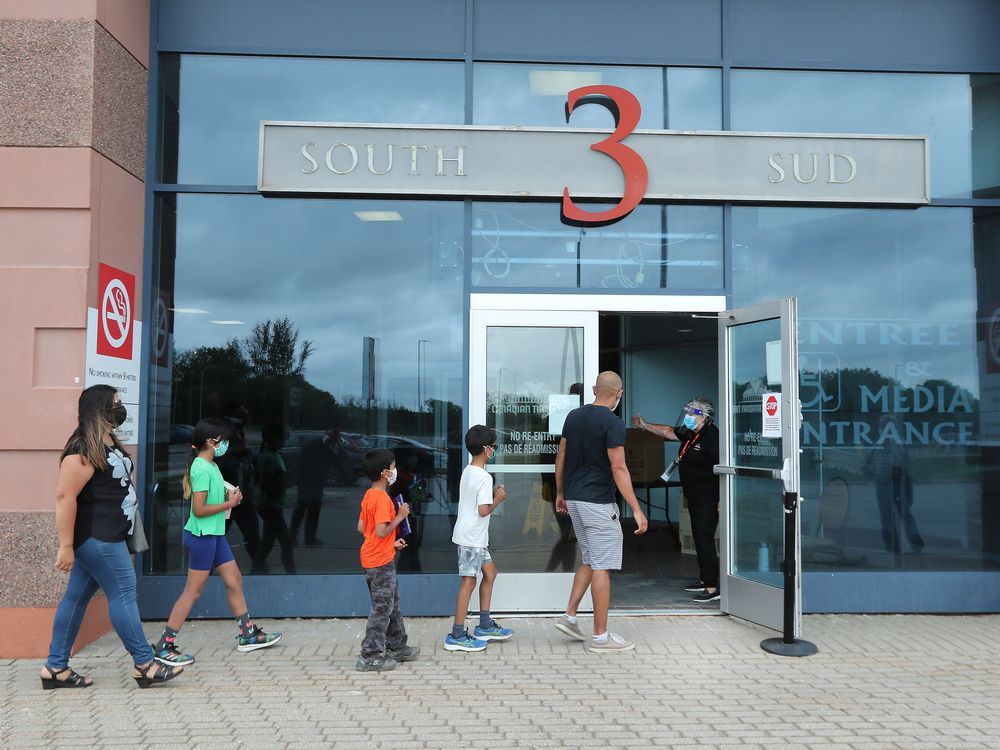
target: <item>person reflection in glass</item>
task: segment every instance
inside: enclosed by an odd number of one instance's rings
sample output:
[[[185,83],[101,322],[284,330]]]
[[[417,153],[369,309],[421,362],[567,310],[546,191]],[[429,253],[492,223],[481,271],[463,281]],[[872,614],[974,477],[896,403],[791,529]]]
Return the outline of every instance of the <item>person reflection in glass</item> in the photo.
[[[423,537],[424,507],[428,498],[427,488],[430,475],[423,472],[433,472],[433,467],[424,456],[423,460],[418,454],[418,449],[400,444],[394,450],[397,469],[395,481],[386,489],[397,508],[400,503],[406,503],[410,509],[408,519],[411,531],[406,538],[406,545],[402,548],[398,558],[398,569],[410,572],[419,572],[422,568],[420,557],[420,549]]]
[[[874,480],[880,519],[882,540],[886,550],[899,553],[901,549],[899,526],[900,519],[912,550],[918,554],[924,547],[924,542],[920,534],[912,511],[913,499],[912,479],[909,473],[909,461],[908,450],[899,435],[898,425],[892,414],[885,414],[880,418],[879,433],[881,445],[870,451],[865,464],[866,471]]]
[[[262,428],[262,444],[257,463],[258,483],[261,491],[260,495],[259,512],[263,521],[262,542],[254,559],[252,573],[268,573],[267,559],[276,540],[281,548],[281,559],[286,574],[296,573],[294,560],[292,538],[284,518],[284,501],[287,470],[283,458],[280,453],[284,440],[283,429],[280,424],[271,423]]]
[[[546,572],[552,572],[561,567],[564,572],[574,571],[576,566],[576,539],[573,533],[572,522],[569,515],[558,513],[555,508],[556,491],[555,474],[542,474],[542,488],[544,500],[550,504],[559,529],[559,537],[554,545],[545,568]],[[580,396],[582,405],[583,382],[576,382],[569,387],[568,394]]]
[[[241,503],[232,509],[231,516],[225,523],[227,534],[231,525],[235,522],[243,536],[245,549],[251,560],[256,556],[260,542],[259,522],[255,500],[254,485],[255,468],[253,456],[246,442],[245,431],[249,416],[245,405],[232,403],[225,408],[226,420],[230,423],[229,450],[222,456],[216,457],[215,462],[219,468],[225,481],[240,488],[243,496]]]
[[[304,540],[305,546],[320,547],[325,545],[324,541],[317,536],[318,523],[323,499],[324,485],[335,460],[334,451],[340,440],[340,432],[332,431],[324,435],[318,435],[307,438],[303,444],[297,471],[297,502],[292,516],[290,533],[295,544],[300,526],[305,522]]]

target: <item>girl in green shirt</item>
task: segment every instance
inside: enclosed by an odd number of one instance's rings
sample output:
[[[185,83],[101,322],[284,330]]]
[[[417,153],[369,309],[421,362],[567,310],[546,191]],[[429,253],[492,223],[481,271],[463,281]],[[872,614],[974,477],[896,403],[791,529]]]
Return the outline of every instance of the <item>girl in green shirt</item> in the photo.
[[[180,651],[176,642],[176,636],[203,591],[211,571],[216,568],[226,587],[229,606],[238,623],[237,648],[242,653],[272,646],[282,638],[280,633],[267,634],[250,619],[244,594],[241,574],[225,536],[225,514],[240,503],[242,495],[238,487],[227,487],[215,460],[228,450],[228,421],[210,418],[199,421],[194,430],[188,468],[183,479],[184,497],[191,502],[190,516],[184,528],[184,543],[189,552],[188,575],[185,587],[175,604],[159,641],[153,647],[155,658],[162,663],[173,665],[194,663],[194,657]]]

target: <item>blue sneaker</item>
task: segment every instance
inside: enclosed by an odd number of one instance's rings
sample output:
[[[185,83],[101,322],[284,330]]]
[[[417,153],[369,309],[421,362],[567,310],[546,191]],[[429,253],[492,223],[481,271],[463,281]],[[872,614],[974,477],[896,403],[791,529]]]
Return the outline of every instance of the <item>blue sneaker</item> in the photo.
[[[502,640],[507,640],[513,636],[513,630],[501,627],[499,624],[491,620],[489,627],[485,628],[477,626],[474,630],[474,637],[483,641]]]
[[[450,651],[457,651],[476,652],[485,650],[488,644],[485,640],[481,640],[474,638],[469,635],[468,631],[464,631],[461,637],[455,638],[450,634],[445,639],[444,649]]]

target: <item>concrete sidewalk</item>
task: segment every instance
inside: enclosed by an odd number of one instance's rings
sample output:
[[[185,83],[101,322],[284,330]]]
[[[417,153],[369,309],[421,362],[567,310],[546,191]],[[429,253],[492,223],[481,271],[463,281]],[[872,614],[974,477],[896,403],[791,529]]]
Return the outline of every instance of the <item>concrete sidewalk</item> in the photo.
[[[96,680],[92,689],[43,691],[36,675],[41,661],[0,661],[0,747],[255,748],[489,748],[595,747],[888,748],[988,748],[1000,745],[1000,616],[812,616],[805,618],[806,634],[821,650],[806,660],[765,655],[757,643],[769,633],[727,617],[612,618],[612,629],[638,642],[633,653],[594,656],[553,629],[553,619],[504,619],[518,634],[480,654],[447,653],[440,646],[450,623],[444,619],[409,619],[410,641],[423,647],[423,657],[385,674],[357,673],[354,668],[365,620],[292,620],[262,623],[266,629],[284,631],[284,641],[270,650],[241,654],[235,651],[233,622],[194,622],[184,626],[179,643],[199,660],[171,685],[140,691],[130,677],[128,658],[115,635],[106,636],[75,657],[71,665]],[[159,633],[159,624],[147,622],[147,635]]]

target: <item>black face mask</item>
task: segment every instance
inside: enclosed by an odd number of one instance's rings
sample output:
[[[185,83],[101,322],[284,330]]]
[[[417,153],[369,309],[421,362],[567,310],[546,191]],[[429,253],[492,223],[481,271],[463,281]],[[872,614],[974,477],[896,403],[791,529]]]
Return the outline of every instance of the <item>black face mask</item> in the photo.
[[[113,407],[110,413],[111,422],[117,427],[122,425],[126,421],[127,415],[126,408],[122,405],[118,405]]]

